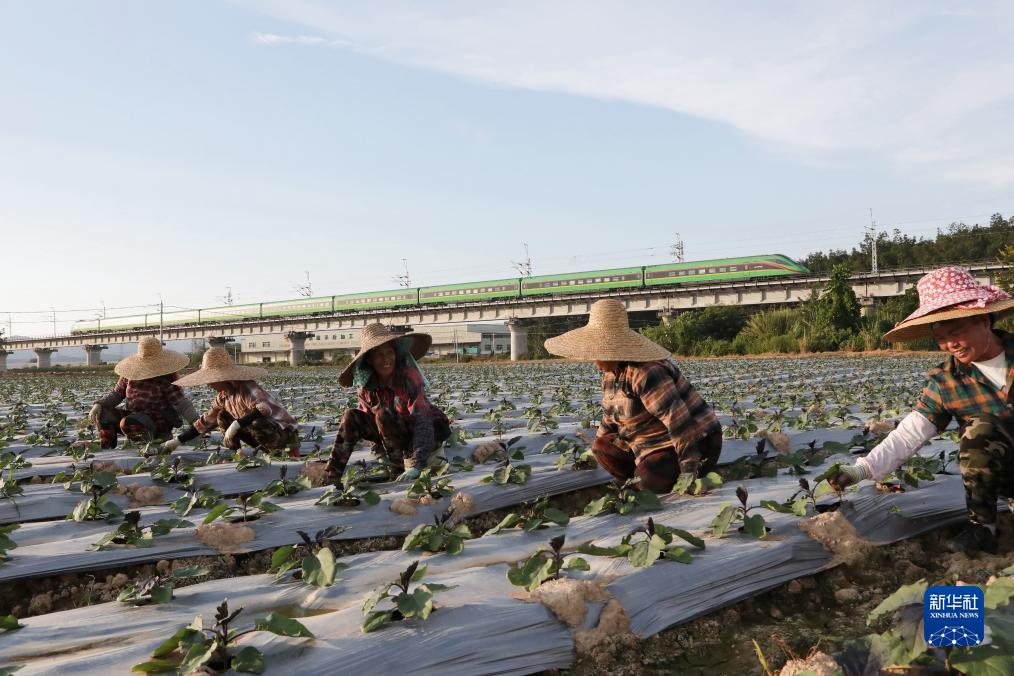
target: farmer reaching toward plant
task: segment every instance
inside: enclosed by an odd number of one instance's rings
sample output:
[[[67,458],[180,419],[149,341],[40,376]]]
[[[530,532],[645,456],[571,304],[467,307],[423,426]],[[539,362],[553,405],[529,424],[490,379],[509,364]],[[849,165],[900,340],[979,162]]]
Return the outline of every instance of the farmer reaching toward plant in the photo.
[[[998,496],[1014,499],[1014,418],[1009,397],[1014,371],[1014,335],[993,328],[993,321],[1014,311],[1014,300],[1000,288],[980,285],[966,269],[946,266],[928,274],[918,281],[919,308],[884,336],[891,342],[909,341],[932,336],[949,357],[928,373],[928,380],[914,408],[882,442],[853,465],[844,467],[830,482],[840,489],[864,479],[882,479],[956,419],[960,430],[959,464],[964,484],[969,526],[949,543],[952,551],[997,551],[996,526]]]
[[[360,351],[338,378],[342,386],[355,386],[358,390],[359,408],[345,410],[328,462],[328,473],[337,479],[342,476],[356,444],[362,440],[374,442],[374,453],[386,455],[394,466],[405,468],[398,480],[414,480],[426,466],[443,460],[436,451],[450,436],[450,426],[446,415],[427,399],[425,390],[427,383],[415,360],[423,357],[433,340],[428,334],[414,333],[404,336],[393,333],[378,322],[365,326],[360,335]]]
[[[240,450],[242,443],[269,451],[289,450],[290,455],[298,456],[300,440],[296,419],[277,401],[256,383],[255,379],[267,373],[262,368],[237,366],[223,347],[213,347],[204,352],[201,369],[176,381],[175,385],[182,387],[206,384],[217,392],[209,410],[194,421],[193,427],[169,440],[159,448],[161,452],[172,452],[182,444],[217,427],[223,432],[223,445],[233,450]]]
[[[192,423],[197,417],[196,411],[181,389],[173,384],[177,372],[190,361],[185,355],[164,349],[159,339],[153,336],[145,336],[139,341],[138,351],[117,363],[113,371],[120,377],[113,389],[92,406],[88,417],[98,430],[101,449],[116,448],[119,433],[125,434],[131,441],[148,442],[166,436],[185,422]]]
[[[593,359],[603,375],[603,415],[592,450],[598,462],[619,482],[638,476],[643,487],[658,493],[669,492],[681,473],[705,474],[715,467],[721,451],[722,428],[714,412],[671,360],[667,350],[629,328],[627,314],[623,304],[612,298],[593,303],[587,325],[546,341],[545,348],[553,354],[580,359]]]

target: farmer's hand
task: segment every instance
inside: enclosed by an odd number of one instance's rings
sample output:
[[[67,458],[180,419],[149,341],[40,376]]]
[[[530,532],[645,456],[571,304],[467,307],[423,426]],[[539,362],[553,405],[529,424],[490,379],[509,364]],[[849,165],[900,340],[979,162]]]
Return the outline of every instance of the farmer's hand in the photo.
[[[412,468],[405,470],[402,474],[397,477],[396,481],[415,481],[421,474],[420,470],[416,467],[412,467]]]
[[[173,437],[165,442],[160,446],[159,451],[162,454],[166,454],[171,453],[179,448],[183,444],[177,437]]]
[[[102,407],[100,403],[95,403],[90,410],[88,414],[88,419],[97,427],[99,426]]]
[[[828,477],[829,484],[835,489],[840,491],[851,485],[863,480],[871,478],[868,470],[864,464],[858,463],[854,465],[841,465],[837,474]]]
[[[223,445],[230,448],[234,443],[236,437],[242,429],[238,421],[233,421],[225,431],[223,439]]]

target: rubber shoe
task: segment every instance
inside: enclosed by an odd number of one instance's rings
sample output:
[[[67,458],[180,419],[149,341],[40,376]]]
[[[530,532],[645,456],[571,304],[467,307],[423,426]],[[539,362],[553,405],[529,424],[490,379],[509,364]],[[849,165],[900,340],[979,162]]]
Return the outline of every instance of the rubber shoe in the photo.
[[[977,523],[972,523],[957,536],[948,542],[948,547],[952,552],[959,553],[973,554],[979,552],[996,553],[998,546],[996,536],[989,528]]]

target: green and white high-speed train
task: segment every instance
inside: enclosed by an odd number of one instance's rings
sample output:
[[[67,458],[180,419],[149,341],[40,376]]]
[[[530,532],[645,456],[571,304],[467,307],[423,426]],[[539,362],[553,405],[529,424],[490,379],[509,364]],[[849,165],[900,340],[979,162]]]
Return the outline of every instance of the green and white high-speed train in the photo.
[[[496,299],[576,293],[604,290],[740,280],[807,274],[809,269],[782,255],[774,254],[657,265],[473,282],[435,286],[307,298],[162,313],[161,321],[164,326],[229,322],[238,320],[351,312],[369,309],[407,307]],[[71,334],[159,327],[160,315],[154,313],[75,322]]]

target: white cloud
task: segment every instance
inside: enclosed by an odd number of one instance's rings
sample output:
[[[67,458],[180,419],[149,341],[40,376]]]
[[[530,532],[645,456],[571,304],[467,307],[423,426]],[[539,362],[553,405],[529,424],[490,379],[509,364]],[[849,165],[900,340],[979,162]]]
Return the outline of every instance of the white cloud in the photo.
[[[757,139],[787,151],[817,157],[853,152],[931,177],[1003,184],[1014,183],[1014,135],[1008,131],[1014,108],[1014,6],[1001,2],[968,5],[950,2],[718,2],[608,2],[603,0],[517,1],[508,3],[383,1],[332,4],[321,0],[236,0],[244,5],[279,19],[307,26],[329,38],[258,36],[265,44],[321,40],[402,64],[451,73],[498,86],[556,92],[656,106],[728,124]]]
[[[299,35],[295,36],[288,36],[269,33],[258,32],[253,37],[254,42],[268,46],[276,46],[290,44],[295,44],[307,46],[334,46],[353,47],[350,44],[339,40],[331,40],[318,36]]]

